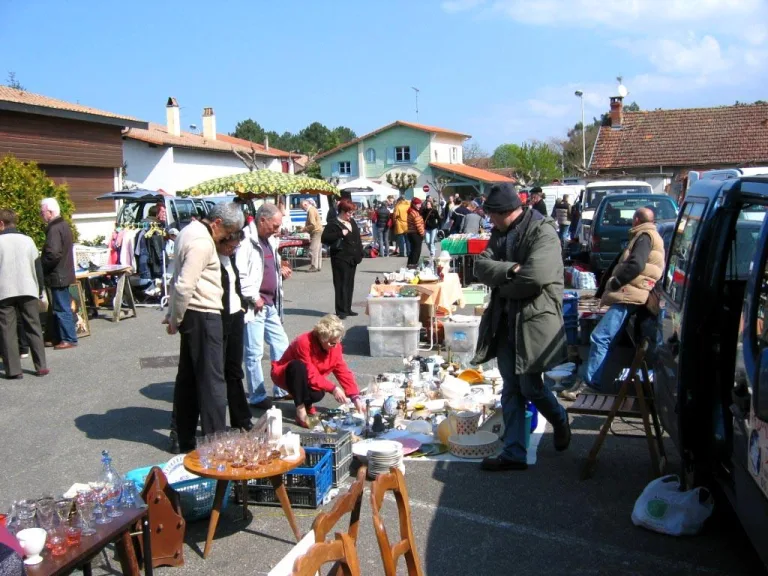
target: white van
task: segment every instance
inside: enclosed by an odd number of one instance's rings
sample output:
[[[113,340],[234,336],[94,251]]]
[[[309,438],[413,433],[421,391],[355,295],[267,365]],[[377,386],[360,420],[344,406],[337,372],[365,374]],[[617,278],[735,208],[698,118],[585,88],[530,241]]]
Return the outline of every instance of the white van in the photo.
[[[544,201],[547,208],[547,215],[551,215],[553,211],[555,203],[565,195],[569,196],[569,202],[572,206],[576,200],[578,200],[580,194],[584,187],[583,185],[548,185],[546,186],[542,186],[542,191],[545,195]]]
[[[654,193],[653,188],[649,183],[643,181],[623,180],[615,180],[613,181],[603,181],[591,182],[584,187],[584,197],[582,203],[582,209],[579,239],[583,251],[587,251],[590,244],[591,236],[591,226],[595,211],[603,198],[610,194],[635,193],[650,194]]]

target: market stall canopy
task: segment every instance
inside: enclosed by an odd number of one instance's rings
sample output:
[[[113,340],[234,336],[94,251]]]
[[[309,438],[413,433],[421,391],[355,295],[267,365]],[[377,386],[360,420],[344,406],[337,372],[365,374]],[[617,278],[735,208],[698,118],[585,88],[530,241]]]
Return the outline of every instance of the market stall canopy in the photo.
[[[208,180],[179,192],[180,195],[190,195],[195,196],[217,194],[231,192],[247,198],[285,195],[299,193],[317,193],[327,195],[340,195],[339,190],[333,185],[323,180],[304,176],[265,170],[243,173]]]
[[[372,192],[382,196],[393,195],[398,196],[399,192],[397,189],[385,184],[381,184],[365,178],[358,178],[339,185],[339,189],[348,191],[351,193],[368,192]]]

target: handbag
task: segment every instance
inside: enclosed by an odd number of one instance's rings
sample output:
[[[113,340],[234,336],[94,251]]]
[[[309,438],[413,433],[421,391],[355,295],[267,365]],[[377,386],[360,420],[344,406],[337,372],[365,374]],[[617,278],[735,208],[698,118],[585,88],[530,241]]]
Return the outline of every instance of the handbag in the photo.
[[[38,299],[39,311],[41,313],[45,313],[48,311],[49,305],[47,299],[43,296]]]

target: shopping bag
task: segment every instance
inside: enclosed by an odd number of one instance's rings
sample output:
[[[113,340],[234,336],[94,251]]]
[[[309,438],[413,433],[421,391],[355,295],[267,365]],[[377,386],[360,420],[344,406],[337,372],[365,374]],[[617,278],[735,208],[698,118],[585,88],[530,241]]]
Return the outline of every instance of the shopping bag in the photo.
[[[711,492],[705,488],[700,487],[687,491],[680,491],[680,478],[676,475],[667,475],[654,480],[647,485],[635,503],[631,517],[634,524],[660,533],[677,536],[697,534],[712,513],[714,506],[714,502]]]

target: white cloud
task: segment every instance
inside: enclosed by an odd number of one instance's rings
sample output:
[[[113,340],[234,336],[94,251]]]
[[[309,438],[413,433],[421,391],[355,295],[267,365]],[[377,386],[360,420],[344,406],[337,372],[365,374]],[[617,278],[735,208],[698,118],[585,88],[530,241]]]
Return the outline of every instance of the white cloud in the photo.
[[[449,13],[456,13],[471,10],[485,3],[485,0],[446,0],[441,5],[443,10]]]
[[[558,118],[567,114],[569,110],[570,106],[562,104],[558,104],[538,99],[529,99],[527,102],[528,109],[535,114],[546,117],[553,118]]]
[[[720,72],[729,68],[732,64],[723,56],[719,42],[713,37],[708,35],[698,40],[692,36],[685,44],[669,39],[661,39],[653,44],[649,54],[649,61],[662,73],[677,73],[690,75],[695,73],[706,74]]]

